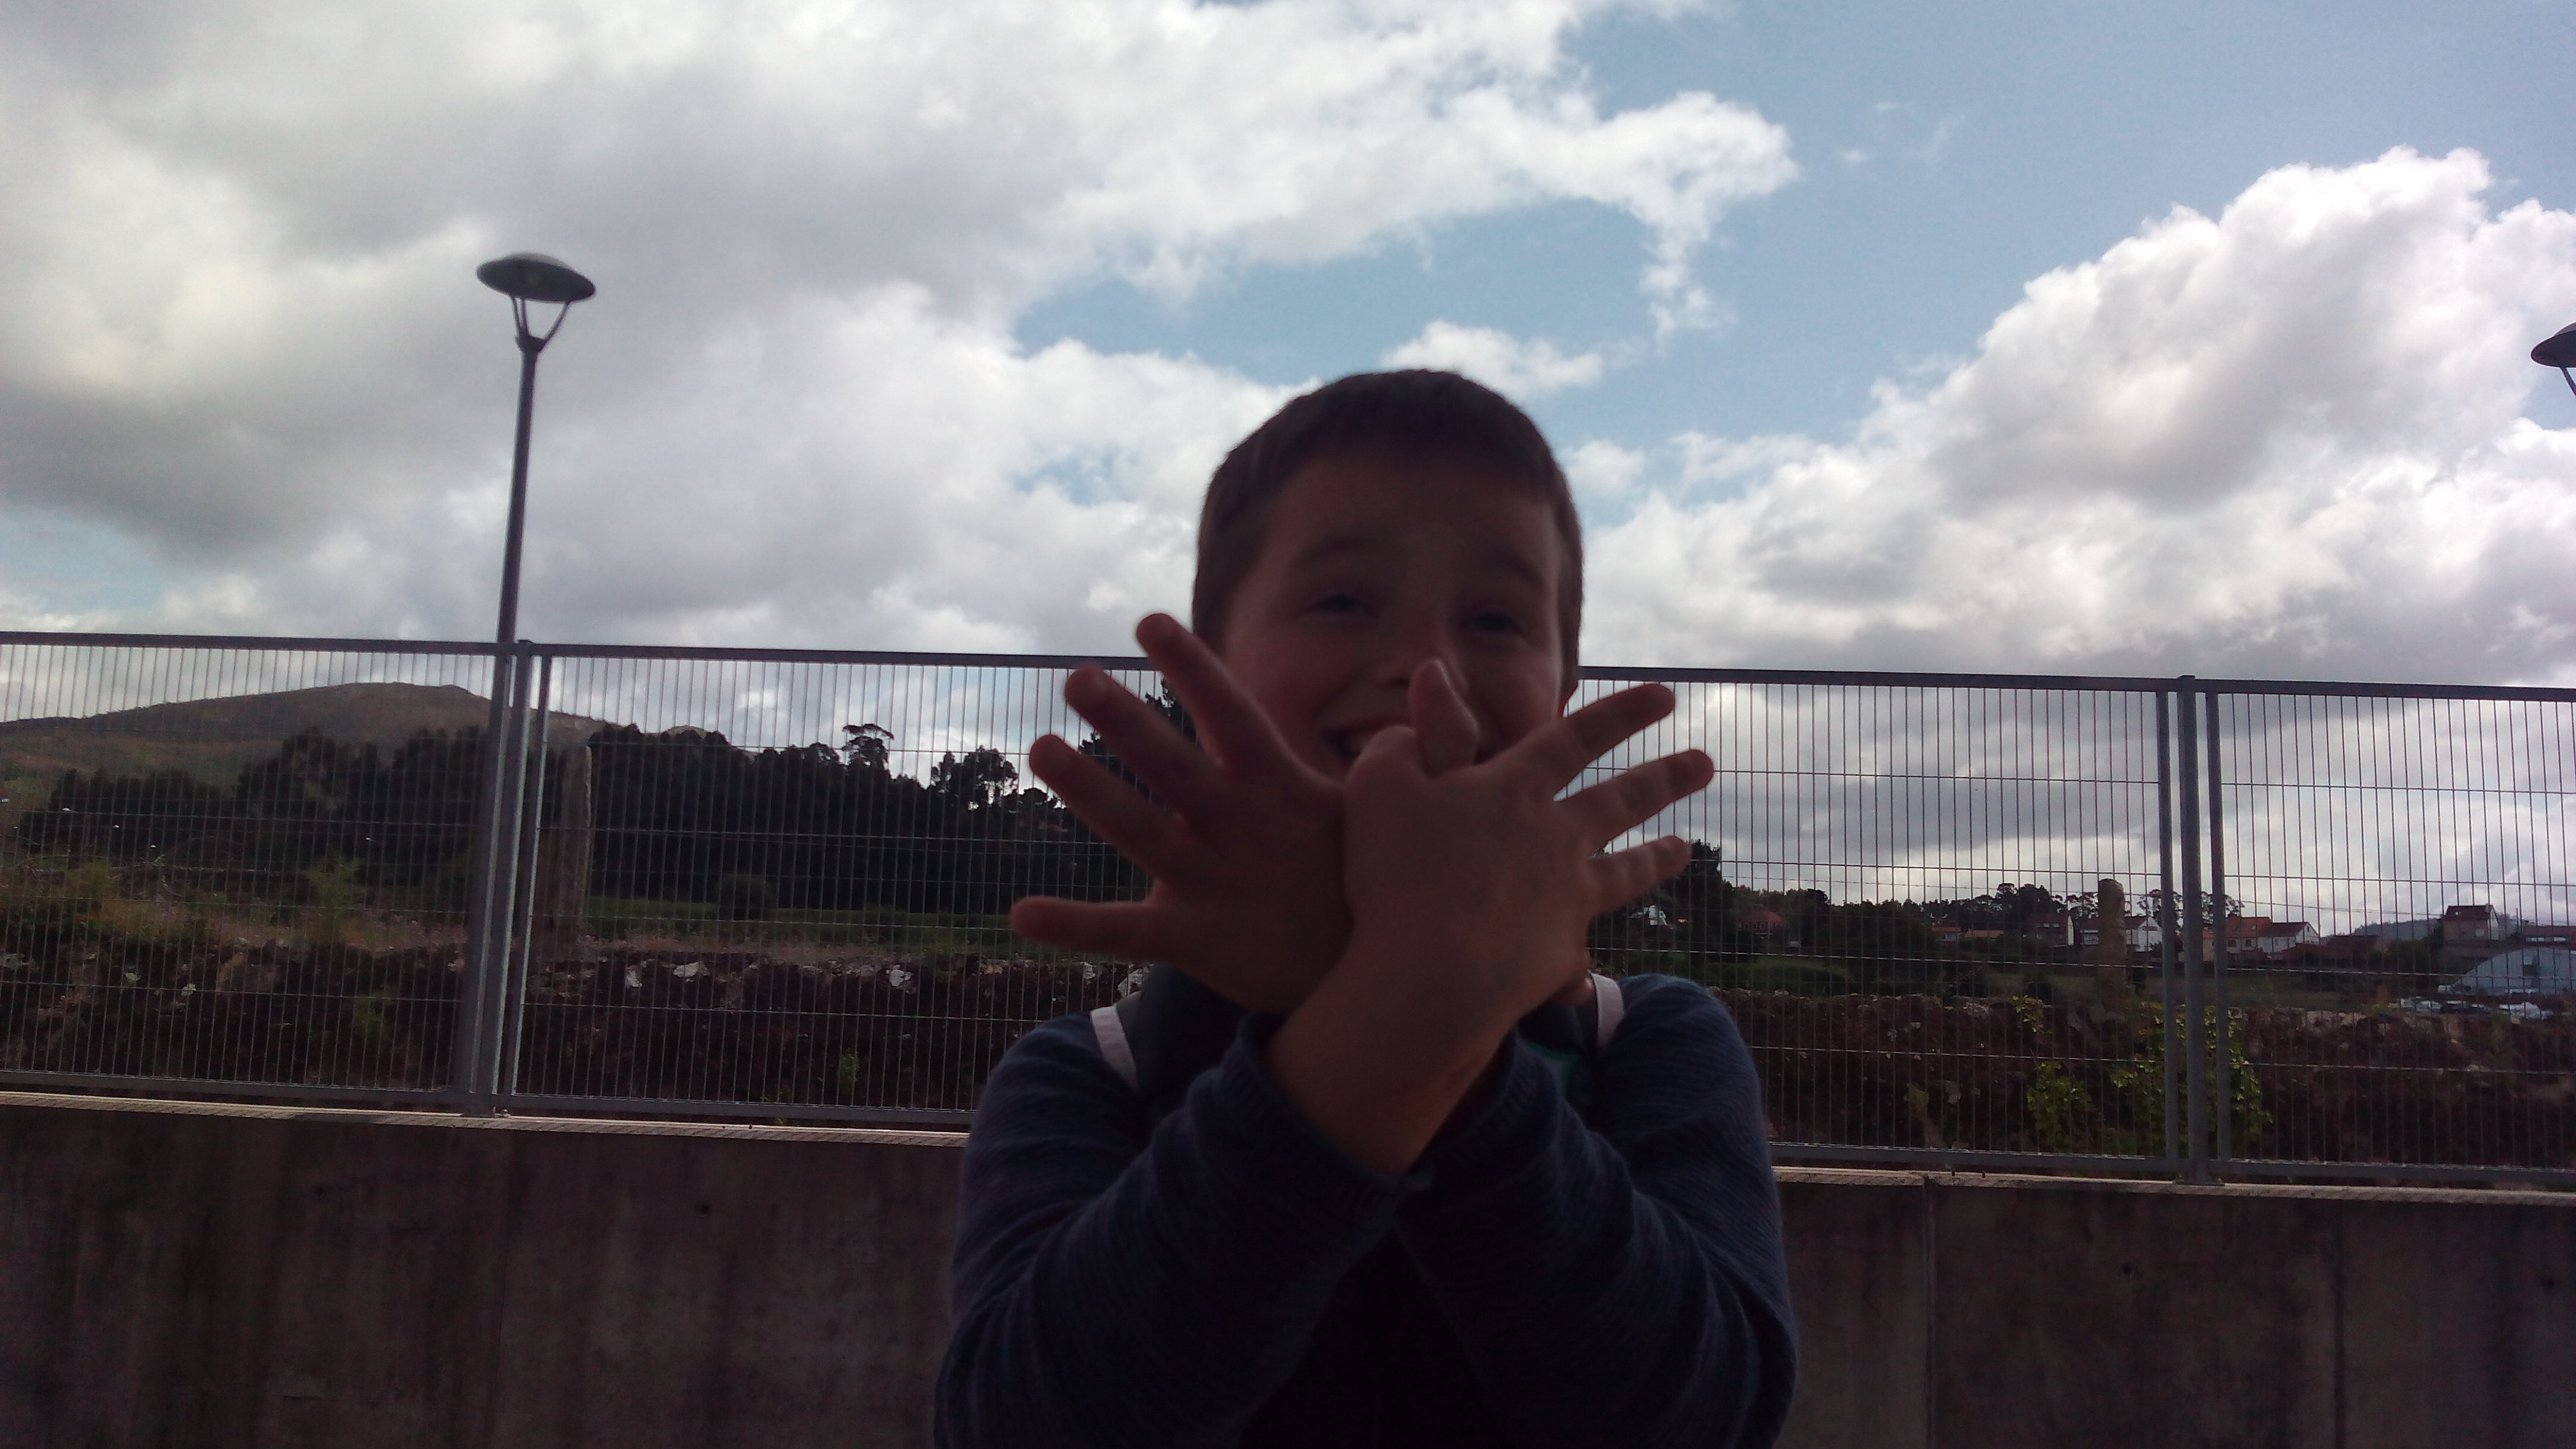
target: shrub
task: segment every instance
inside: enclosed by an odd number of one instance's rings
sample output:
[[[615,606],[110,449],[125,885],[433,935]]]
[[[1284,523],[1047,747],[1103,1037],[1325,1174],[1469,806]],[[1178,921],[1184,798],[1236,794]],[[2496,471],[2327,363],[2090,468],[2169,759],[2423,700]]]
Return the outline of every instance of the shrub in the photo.
[[[726,921],[759,921],[768,919],[775,905],[775,889],[766,877],[743,874],[730,874],[719,878],[713,894],[717,918]]]

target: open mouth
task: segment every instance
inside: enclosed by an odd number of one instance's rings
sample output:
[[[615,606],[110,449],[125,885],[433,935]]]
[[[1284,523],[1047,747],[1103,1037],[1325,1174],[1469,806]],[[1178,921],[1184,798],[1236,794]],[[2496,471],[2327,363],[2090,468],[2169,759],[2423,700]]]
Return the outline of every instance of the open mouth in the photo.
[[[1371,724],[1329,732],[1325,740],[1336,757],[1346,765],[1355,761],[1371,739],[1389,725]],[[1474,764],[1485,764],[1498,750],[1490,739],[1480,737],[1472,757]]]

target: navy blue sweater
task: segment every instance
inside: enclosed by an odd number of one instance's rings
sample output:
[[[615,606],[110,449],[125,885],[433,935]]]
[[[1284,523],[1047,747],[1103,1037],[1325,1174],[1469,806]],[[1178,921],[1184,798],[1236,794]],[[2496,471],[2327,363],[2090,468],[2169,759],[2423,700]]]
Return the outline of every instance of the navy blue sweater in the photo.
[[[944,1446],[1322,1444],[1769,1445],[1790,1403],[1795,1353],[1777,1202],[1752,1064],[1730,1017],[1695,984],[1652,975],[1624,981],[1625,1018],[1591,1070],[1589,1111],[1578,1116],[1543,1057],[1520,1039],[1490,1098],[1400,1178],[1357,1165],[1314,1129],[1271,1079],[1258,1053],[1278,1018],[1253,1016],[1177,1109],[1149,1129],[1144,1103],[1104,1062],[1085,1016],[1059,1017],[1024,1036],[992,1073],[964,1156],[961,1220],[951,1281],[955,1327],[938,1385],[938,1442]]]

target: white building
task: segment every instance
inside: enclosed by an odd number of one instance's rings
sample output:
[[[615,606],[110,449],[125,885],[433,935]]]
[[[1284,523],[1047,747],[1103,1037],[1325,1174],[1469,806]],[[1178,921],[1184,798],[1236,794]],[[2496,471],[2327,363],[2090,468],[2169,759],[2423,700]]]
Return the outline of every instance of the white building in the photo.
[[[2128,951],[2138,954],[2153,954],[2162,947],[2161,927],[2152,916],[2132,914],[2125,917],[2123,935]],[[2078,942],[2083,948],[2090,949],[2098,946],[2100,935],[2098,920],[2083,923]]]

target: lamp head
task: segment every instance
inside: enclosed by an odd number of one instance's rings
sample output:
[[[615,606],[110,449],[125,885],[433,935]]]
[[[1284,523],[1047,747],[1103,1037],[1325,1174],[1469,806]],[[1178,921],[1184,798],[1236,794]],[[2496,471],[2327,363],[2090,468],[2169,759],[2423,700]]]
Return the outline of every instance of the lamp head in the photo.
[[[2570,324],[2532,348],[2530,355],[2533,362],[2544,366],[2564,369],[2576,366],[2576,324]]]
[[[592,282],[557,259],[540,254],[524,252],[503,257],[480,265],[475,274],[485,285],[521,301],[568,305],[594,296],[596,289]]]

